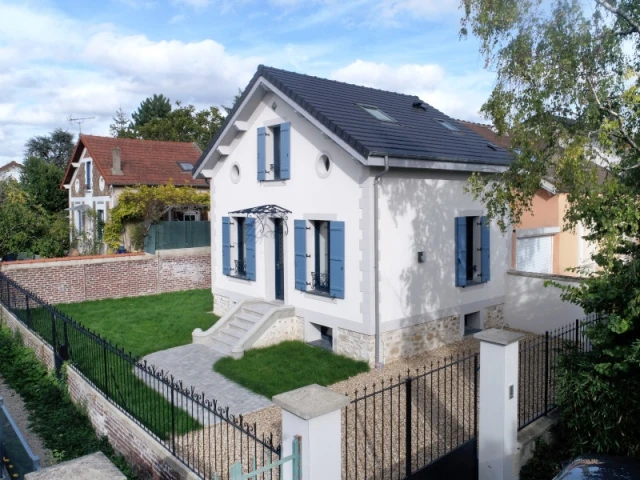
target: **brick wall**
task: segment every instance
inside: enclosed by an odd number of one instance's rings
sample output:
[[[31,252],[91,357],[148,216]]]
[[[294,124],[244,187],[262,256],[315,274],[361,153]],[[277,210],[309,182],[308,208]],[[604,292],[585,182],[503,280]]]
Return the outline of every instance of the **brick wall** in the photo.
[[[173,291],[207,288],[211,288],[211,263],[210,248],[187,249],[159,251],[156,255],[140,254],[110,255],[90,257],[79,257],[0,263],[0,271],[47,302],[54,304],[79,302],[89,300],[138,296]]]
[[[114,449],[125,457],[142,479],[183,480],[195,480],[200,478],[189,469],[126,415],[105,398],[102,394],[81,376],[74,367],[67,367],[67,387],[73,402],[85,409],[98,436],[106,436]],[[54,369],[53,350],[28,329],[8,311],[0,305],[0,322],[15,331],[20,331],[24,344],[33,350],[38,358],[51,370]]]

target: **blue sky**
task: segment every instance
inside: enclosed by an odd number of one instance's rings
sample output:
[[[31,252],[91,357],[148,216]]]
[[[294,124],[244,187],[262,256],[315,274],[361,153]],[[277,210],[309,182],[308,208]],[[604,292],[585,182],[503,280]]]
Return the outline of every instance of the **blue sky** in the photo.
[[[453,117],[481,122],[478,110],[492,88],[494,75],[484,70],[475,39],[459,40],[460,13],[458,0],[198,0],[0,1],[0,164],[22,159],[25,140],[34,135],[44,134],[60,126],[77,134],[78,126],[68,123],[68,116],[97,117],[82,124],[83,132],[106,136],[113,112],[120,107],[130,114],[145,97],[157,92],[200,108],[229,103],[238,89],[244,87],[260,63],[299,72],[416,95]]]

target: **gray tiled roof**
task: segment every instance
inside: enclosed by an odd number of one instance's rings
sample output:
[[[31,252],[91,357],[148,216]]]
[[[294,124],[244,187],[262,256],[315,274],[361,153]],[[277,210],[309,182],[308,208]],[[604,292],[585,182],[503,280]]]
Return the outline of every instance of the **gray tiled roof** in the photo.
[[[375,89],[291,72],[261,65],[236,105],[236,109],[257,80],[262,76],[364,157],[387,155],[397,158],[447,161],[507,166],[511,161],[509,152],[501,148],[490,148],[487,140],[462,124],[423,102],[424,108],[415,107],[414,103],[421,101],[418,97]],[[394,119],[396,123],[379,121],[359,105],[375,106]],[[221,128],[201,157],[198,166],[204,159],[227,124]],[[458,132],[450,131],[436,120],[443,120],[459,128]],[[227,116],[227,122],[234,115],[235,109]]]

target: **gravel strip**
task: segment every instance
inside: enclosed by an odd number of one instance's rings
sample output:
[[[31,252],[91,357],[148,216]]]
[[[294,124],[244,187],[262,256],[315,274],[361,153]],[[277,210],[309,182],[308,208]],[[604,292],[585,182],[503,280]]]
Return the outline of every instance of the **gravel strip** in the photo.
[[[479,351],[479,342],[472,337],[467,337],[458,342],[414,356],[405,358],[329,386],[331,390],[347,395],[352,399],[373,391],[403,381],[407,376],[423,375],[412,383],[412,468],[416,470],[472,437],[474,423],[474,389],[472,359],[460,364],[448,367],[446,373],[439,376],[425,374],[456,359],[466,357]],[[404,384],[389,391],[369,398],[366,404],[359,400],[357,413],[353,403],[342,413],[343,479],[364,478],[373,475],[380,478],[403,478],[406,454],[405,447],[406,398]],[[226,442],[228,428],[217,424],[197,433],[185,436],[180,443],[187,450],[196,451],[197,463],[209,470],[207,458],[225,458],[242,459],[245,471],[254,459],[253,444],[240,446],[239,442]],[[250,425],[256,424],[256,432],[259,437],[273,434],[274,445],[281,443],[281,408],[273,406],[245,415],[242,420]],[[218,464],[217,471],[221,478],[227,478],[225,465]],[[262,466],[262,457],[258,448],[257,467]],[[534,338],[534,334],[526,334],[528,338]],[[272,478],[279,478],[276,472]]]
[[[29,426],[28,412],[20,395],[8,386],[0,376],[0,397],[3,398],[4,404],[12,417],[33,453],[40,458],[40,464],[42,468],[55,464],[55,462],[51,451],[45,448],[43,442],[38,435],[32,432]]]

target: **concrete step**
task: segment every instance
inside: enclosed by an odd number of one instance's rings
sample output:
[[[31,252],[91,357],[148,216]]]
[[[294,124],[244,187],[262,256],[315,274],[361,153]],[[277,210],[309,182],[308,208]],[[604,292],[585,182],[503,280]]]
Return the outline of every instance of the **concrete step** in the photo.
[[[257,316],[261,317],[265,314],[275,306],[274,304],[264,302],[262,303],[253,303],[242,308],[243,312],[252,313]]]
[[[229,335],[222,329],[216,333],[215,338],[218,342],[225,344],[231,348],[236,345],[238,339],[230,335]]]
[[[240,320],[252,325],[258,322],[262,317],[262,316],[251,315],[244,312],[234,315],[233,320]]]
[[[241,330],[236,328],[233,328],[229,325],[227,325],[219,331],[219,333],[236,339],[236,342],[242,338],[246,332],[246,331]]]
[[[230,355],[231,351],[231,347],[228,345],[218,341],[215,337],[211,342],[210,346],[215,350],[225,355]]]
[[[243,335],[254,325],[250,323],[240,320],[239,320],[234,319],[227,323],[226,327],[235,330],[239,332]]]

